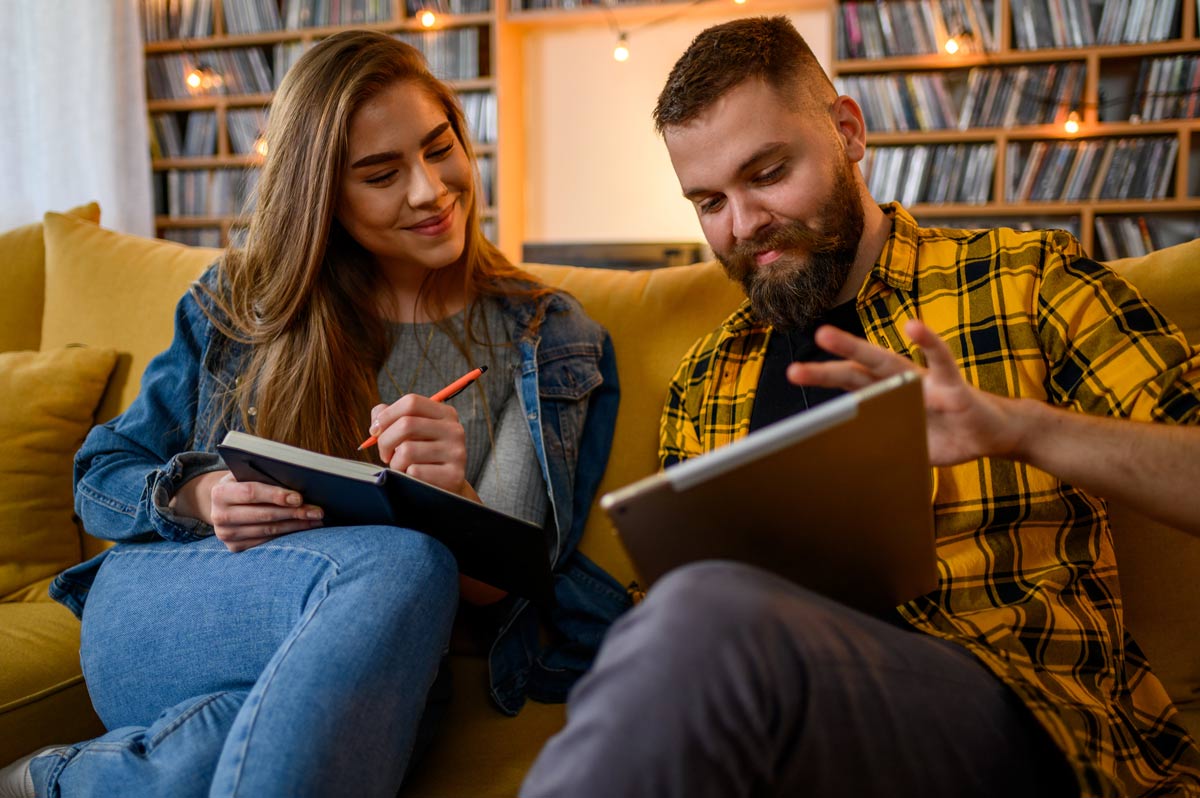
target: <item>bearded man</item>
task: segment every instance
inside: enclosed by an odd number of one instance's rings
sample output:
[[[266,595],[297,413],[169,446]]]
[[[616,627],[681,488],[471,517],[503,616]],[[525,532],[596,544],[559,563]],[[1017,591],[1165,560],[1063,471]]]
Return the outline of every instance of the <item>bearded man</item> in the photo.
[[[875,205],[858,167],[867,147],[863,116],[854,99],[838,95],[801,37],[785,18],[757,18],[719,25],[700,33],[672,70],[654,113],[685,197],[693,203],[709,244],[749,300],[686,355],[670,387],[663,417],[660,454],[663,467],[699,455],[842,391],[860,388],[904,370],[921,371],[935,478],[934,513],[939,563],[939,587],[882,618],[867,616],[750,566],[727,562],[694,563],[668,574],[610,631],[592,671],[570,697],[567,726],[544,749],[522,788],[524,798],[610,796],[1200,796],[1200,752],[1124,624],[1106,500],[1119,500],[1155,518],[1200,533],[1200,353],[1126,282],[1082,253],[1075,239],[1060,231],[926,230],[897,204]]]

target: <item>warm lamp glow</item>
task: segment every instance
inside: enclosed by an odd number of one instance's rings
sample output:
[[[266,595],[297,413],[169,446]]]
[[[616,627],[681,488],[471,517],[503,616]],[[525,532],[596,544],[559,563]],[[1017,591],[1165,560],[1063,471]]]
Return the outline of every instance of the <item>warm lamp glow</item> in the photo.
[[[223,86],[223,79],[219,74],[205,64],[200,64],[190,69],[185,75],[185,83],[190,91],[194,93],[200,91],[206,91]]]
[[[617,44],[613,52],[613,56],[616,61],[621,62],[626,62],[631,54],[627,45],[627,40],[625,35],[621,34]]]
[[[260,135],[255,141],[254,146],[254,151],[260,156],[265,158],[268,153],[268,146],[266,138],[264,135]]]
[[[421,13],[419,17],[421,25],[427,28],[433,27],[437,22],[437,18],[433,11],[426,10]]]
[[[746,0],[734,0],[735,4],[742,5],[743,5],[748,1]]]
[[[956,37],[951,37],[945,42],[944,49],[948,54],[953,55],[959,51],[960,47],[959,43]]]
[[[1067,133],[1073,135],[1079,132],[1080,126],[1080,117],[1077,111],[1072,110],[1069,114],[1067,119],[1064,124],[1064,128]]]

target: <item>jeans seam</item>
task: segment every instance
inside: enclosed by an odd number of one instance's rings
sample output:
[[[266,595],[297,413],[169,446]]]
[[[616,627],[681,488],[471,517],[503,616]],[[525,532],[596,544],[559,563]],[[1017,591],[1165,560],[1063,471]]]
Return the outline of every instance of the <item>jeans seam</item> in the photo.
[[[185,722],[218,699],[228,695],[230,691],[223,692],[211,695],[191,707],[153,737],[149,742],[152,747],[156,747]]]
[[[277,651],[278,657],[275,666],[269,671],[265,669],[259,677],[262,683],[257,702],[251,707],[246,720],[246,731],[238,745],[241,749],[240,756],[235,771],[232,775],[230,795],[237,794],[245,763],[245,752],[252,734],[265,694],[273,682],[274,677],[287,653],[306,629],[329,594],[328,585],[330,580],[340,574],[340,566],[336,561],[326,557],[322,557],[333,564],[333,572],[320,582],[321,594],[295,628],[293,633],[287,643]],[[253,688],[248,695],[248,702],[255,692]]]

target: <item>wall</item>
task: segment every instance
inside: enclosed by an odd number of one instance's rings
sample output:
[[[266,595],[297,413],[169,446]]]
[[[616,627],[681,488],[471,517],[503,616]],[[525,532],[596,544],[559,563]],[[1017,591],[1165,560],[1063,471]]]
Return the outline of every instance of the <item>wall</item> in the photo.
[[[585,28],[540,28],[527,31],[523,40],[525,132],[525,241],[703,241],[691,204],[683,199],[663,143],[655,133],[650,113],[671,66],[699,31],[728,18],[687,16],[642,30],[637,22],[629,25],[630,59],[620,64],[611,57],[617,36],[606,26],[596,25]],[[788,14],[824,66],[831,62],[831,19],[827,11],[820,9]]]

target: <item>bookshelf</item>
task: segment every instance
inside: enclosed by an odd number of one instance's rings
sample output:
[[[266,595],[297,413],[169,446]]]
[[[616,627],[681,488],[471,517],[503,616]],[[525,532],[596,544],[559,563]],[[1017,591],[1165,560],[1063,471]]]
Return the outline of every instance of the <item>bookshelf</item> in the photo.
[[[422,49],[435,74],[455,88],[463,103],[481,172],[481,218],[487,235],[511,256],[520,251],[521,181],[506,177],[509,167],[499,163],[503,139],[519,147],[519,133],[498,107],[520,109],[516,80],[501,81],[501,61],[518,54],[513,39],[502,32],[491,0],[179,0],[141,0],[156,209],[155,225],[158,236],[194,245],[225,246],[244,224],[242,212],[252,194],[262,157],[256,150],[274,92],[287,68],[315,41],[349,27],[375,29],[395,36]],[[423,26],[420,15],[428,9],[437,13],[433,27]],[[186,81],[190,74],[199,85],[189,87]]]
[[[967,226],[1000,224],[1063,227],[1076,234],[1087,251],[1107,260],[1200,237],[1200,41],[1194,0],[834,0],[833,76],[840,90],[858,99],[867,117],[869,150],[863,169],[877,201],[902,200],[923,224]],[[951,36],[960,47],[953,55],[944,48]]]

